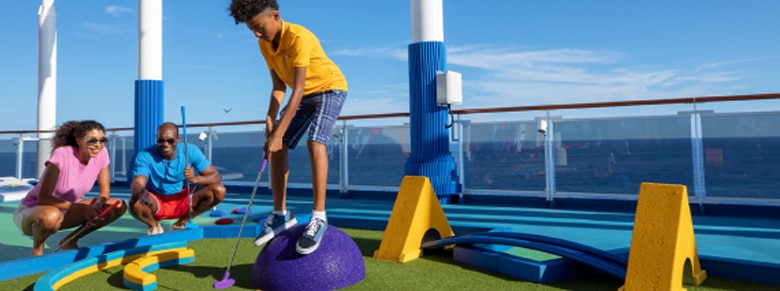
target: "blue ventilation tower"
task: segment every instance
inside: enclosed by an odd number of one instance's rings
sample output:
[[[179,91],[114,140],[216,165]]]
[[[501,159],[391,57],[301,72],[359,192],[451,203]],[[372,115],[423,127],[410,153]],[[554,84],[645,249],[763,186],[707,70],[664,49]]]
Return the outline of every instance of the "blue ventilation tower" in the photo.
[[[162,74],[162,0],[138,0],[138,71],[138,80],[135,81],[134,144],[135,153],[132,160],[143,149],[156,143],[156,129],[164,121],[164,102]],[[132,173],[128,173],[128,182],[132,180]]]
[[[437,72],[446,72],[446,47],[443,41],[443,17],[442,0],[411,0],[412,26],[412,43],[408,46],[411,152],[405,166],[405,175],[414,176],[424,176],[428,177],[441,203],[450,203],[453,196],[458,190],[458,180],[456,167],[454,159],[449,149],[449,133],[446,127],[449,121],[448,108],[437,105],[437,87],[436,78]]]

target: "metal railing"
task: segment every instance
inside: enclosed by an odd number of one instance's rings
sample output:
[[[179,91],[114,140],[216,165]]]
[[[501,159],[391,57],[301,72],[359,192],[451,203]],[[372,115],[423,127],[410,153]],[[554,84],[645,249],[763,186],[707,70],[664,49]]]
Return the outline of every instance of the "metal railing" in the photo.
[[[780,204],[780,195],[777,191],[780,175],[771,170],[780,163],[774,157],[780,157],[780,134],[774,124],[780,121],[780,111],[763,111],[766,102],[780,99],[780,93],[751,95],[695,97],[686,98],[453,110],[456,119],[450,133],[452,153],[455,159],[463,195],[534,196],[551,201],[559,197],[585,197],[611,199],[636,199],[640,182],[678,183],[688,186],[693,202]],[[378,114],[342,116],[335,134],[328,146],[330,166],[328,186],[344,193],[354,190],[396,191],[404,174],[403,168],[409,145],[408,113]],[[221,168],[227,184],[249,184],[261,156],[263,121],[188,124],[197,137],[187,139],[198,144],[211,162]],[[113,179],[125,179],[130,169],[132,153],[132,128],[110,128],[107,133],[112,141],[109,145]],[[292,187],[309,187],[310,173],[306,150],[290,151],[291,169],[290,182]],[[23,143],[33,141],[38,131],[0,131],[0,143],[4,135],[11,135],[16,143],[16,176],[22,179],[25,158],[33,155]]]

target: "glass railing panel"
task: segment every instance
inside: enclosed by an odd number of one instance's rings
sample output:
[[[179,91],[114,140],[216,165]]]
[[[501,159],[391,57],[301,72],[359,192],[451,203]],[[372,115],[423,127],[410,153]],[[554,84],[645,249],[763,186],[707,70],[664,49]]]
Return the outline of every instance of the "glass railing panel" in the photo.
[[[539,153],[539,147],[543,140],[538,133],[536,118],[543,117],[546,113],[537,111],[467,114],[458,116],[457,123],[450,132],[453,142],[450,149],[461,172],[461,178],[464,195],[476,194],[505,195],[541,195],[545,188],[544,163],[544,155]]]
[[[304,136],[295,148],[288,151],[289,165],[289,173],[288,183],[300,183],[307,187],[311,187],[312,179],[312,168],[306,143],[307,136]],[[339,147],[338,139],[332,137],[329,141],[327,147],[326,147],[328,155],[328,173],[327,184],[338,184],[339,180],[339,160],[340,156],[338,151]]]
[[[702,130],[703,140],[706,189],[708,197],[751,198],[769,198],[776,199],[780,198],[780,194],[777,190],[780,182],[780,172],[777,167],[780,162],[780,128],[776,125],[780,124],[780,112],[758,112],[720,113],[702,115]]]
[[[689,195],[694,196],[694,190],[692,119],[690,111],[694,108],[689,104],[677,104],[675,105],[655,105],[599,108],[572,109],[552,111],[554,126],[553,146],[555,165],[555,189],[557,195],[615,195],[636,196],[639,192],[640,183],[647,182],[687,185]]]
[[[21,178],[39,178],[37,167],[38,167],[38,140],[24,140],[24,148],[21,159],[22,173]],[[45,155],[47,159],[51,152],[51,148],[46,148]],[[14,158],[14,163],[17,163],[16,158]],[[10,176],[16,176],[15,172]],[[15,151],[14,155],[18,154]]]
[[[211,162],[212,165],[219,171],[222,176],[223,182],[254,182],[257,176],[263,157],[263,153],[262,148],[265,140],[264,133],[260,130],[240,132],[223,132],[220,128],[209,132],[205,130],[203,135],[197,134],[188,138],[189,142],[197,146]],[[262,181],[268,183],[267,174]],[[201,140],[197,137],[203,137]],[[192,129],[196,131],[200,129]],[[266,170],[266,174],[270,171]]]
[[[401,125],[396,126],[379,125],[375,126],[356,126],[347,128],[347,149],[349,182],[350,186],[374,186],[399,187],[403,178],[405,165],[409,152],[409,127]]]
[[[567,118],[564,112],[560,112],[563,116],[562,120],[555,122],[555,131],[556,191],[569,193],[637,195],[641,182],[651,182],[686,185],[689,189],[689,195],[693,195],[693,176],[691,122],[690,114],[685,114],[646,116],[628,115],[619,117]]]
[[[511,121],[488,121],[480,122],[478,117],[464,125],[463,133],[464,189],[484,190],[544,191],[545,186],[545,163],[543,141],[543,135],[538,132],[537,123],[532,117],[524,116],[517,116]],[[456,157],[458,152],[452,152]]]
[[[128,177],[131,173],[133,165],[133,159],[135,156],[134,137],[130,131],[117,133],[107,133],[110,142],[106,144],[112,163],[110,167],[112,171],[112,178],[116,181],[122,181],[129,182]]]
[[[0,177],[15,177],[17,169],[16,170],[17,160],[17,146],[14,138],[19,137],[12,135],[0,135]]]

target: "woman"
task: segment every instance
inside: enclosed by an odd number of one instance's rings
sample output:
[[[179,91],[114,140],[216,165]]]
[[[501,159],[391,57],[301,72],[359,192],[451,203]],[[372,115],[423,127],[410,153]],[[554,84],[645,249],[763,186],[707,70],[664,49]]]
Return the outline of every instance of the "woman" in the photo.
[[[99,214],[117,200],[110,198],[110,189],[109,158],[105,145],[107,141],[104,126],[93,120],[84,121],[68,121],[57,130],[52,140],[52,154],[45,164],[45,168],[37,184],[22,200],[14,214],[14,223],[24,234],[33,236],[32,256],[38,256],[43,254],[45,240],[51,235],[62,229],[81,226],[57,244],[61,249],[71,249],[78,248],[78,240],[89,233],[112,222],[125,213],[126,209],[124,202],[109,212],[101,219],[96,219]],[[99,185],[99,194],[97,198],[83,199],[95,184],[96,178]]]

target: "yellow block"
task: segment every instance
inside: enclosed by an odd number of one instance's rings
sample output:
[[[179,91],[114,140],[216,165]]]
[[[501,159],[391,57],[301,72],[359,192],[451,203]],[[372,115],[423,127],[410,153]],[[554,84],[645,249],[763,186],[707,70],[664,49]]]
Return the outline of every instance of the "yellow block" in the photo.
[[[123,274],[124,278],[133,283],[143,286],[151,284],[157,281],[156,275],[143,271],[144,268],[151,265],[176,259],[194,257],[194,249],[178,249],[173,251],[161,252],[147,255],[134,260],[126,265],[123,270]]]
[[[659,184],[654,183],[641,183],[630,250],[627,272],[624,285],[620,290],[684,290],[682,281],[684,269],[686,262],[690,262],[693,282],[698,287],[706,278],[706,271],[702,270],[697,253],[692,221],[687,191],[684,185]]]
[[[379,248],[374,254],[374,259],[397,262],[406,262],[419,258],[422,251],[420,247],[425,233],[431,229],[435,229],[443,239],[455,235],[450,225],[427,177],[421,176],[405,176],[400,187],[396,200],[381,242]]]

